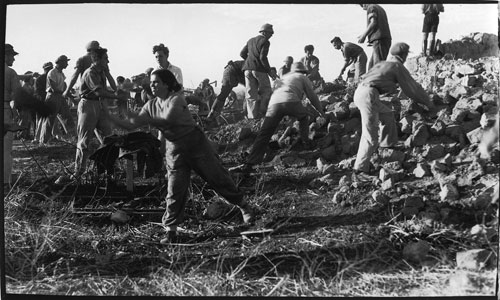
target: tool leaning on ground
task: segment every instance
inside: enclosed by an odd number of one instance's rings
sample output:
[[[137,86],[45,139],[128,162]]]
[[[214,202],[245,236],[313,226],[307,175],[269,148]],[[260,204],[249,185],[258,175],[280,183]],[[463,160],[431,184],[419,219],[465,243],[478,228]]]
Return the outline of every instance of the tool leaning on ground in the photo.
[[[53,109],[49,105],[32,95],[22,88],[18,88],[14,93],[13,97],[14,101],[14,107],[21,111],[30,111],[34,113],[38,113],[42,117],[46,117],[53,113]],[[16,124],[4,124],[4,131],[3,135],[10,131],[14,132],[23,130],[25,128]]]

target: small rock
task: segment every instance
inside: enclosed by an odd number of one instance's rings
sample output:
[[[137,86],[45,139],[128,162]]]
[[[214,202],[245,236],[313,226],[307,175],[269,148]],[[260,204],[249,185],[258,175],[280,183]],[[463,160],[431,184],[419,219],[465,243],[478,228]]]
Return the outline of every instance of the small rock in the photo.
[[[403,255],[404,259],[408,260],[408,261],[420,263],[425,260],[430,250],[430,244],[425,241],[421,240],[417,242],[411,242],[403,248]]]
[[[381,183],[381,189],[385,191],[390,189],[394,187],[395,185],[394,179],[390,178]]]
[[[480,127],[479,127],[467,133],[466,135],[470,143],[473,144],[480,143],[483,135],[484,130]]]
[[[426,163],[418,163],[414,170],[413,171],[414,176],[418,178],[423,178],[423,177],[431,175],[430,168],[428,164]]]
[[[131,218],[125,211],[121,210],[117,210],[111,214],[110,219],[115,222],[121,224],[127,223],[130,219]]]
[[[450,184],[445,184],[441,187],[441,191],[439,194],[441,201],[454,201],[458,199],[459,197],[459,193],[457,189],[454,185]]]
[[[446,125],[443,121],[439,120],[436,120],[434,124],[432,125],[430,129],[430,133],[435,136],[439,136],[444,134],[445,132]]]
[[[384,205],[388,203],[389,203],[390,197],[388,196],[384,193],[381,191],[377,190],[372,193],[372,197],[377,203],[384,204]]]

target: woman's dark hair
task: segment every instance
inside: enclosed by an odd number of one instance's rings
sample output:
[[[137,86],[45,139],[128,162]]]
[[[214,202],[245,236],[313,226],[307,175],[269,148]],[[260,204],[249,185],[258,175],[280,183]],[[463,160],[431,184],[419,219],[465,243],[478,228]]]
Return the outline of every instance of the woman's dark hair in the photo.
[[[157,69],[152,72],[151,75],[156,75],[160,78],[162,82],[168,85],[168,90],[172,92],[176,92],[181,90],[182,89],[182,85],[177,81],[173,73],[170,71],[166,69]]]
[[[163,51],[168,58],[169,55],[169,51],[168,47],[166,47],[162,42],[161,44],[153,46],[153,54],[158,51]]]

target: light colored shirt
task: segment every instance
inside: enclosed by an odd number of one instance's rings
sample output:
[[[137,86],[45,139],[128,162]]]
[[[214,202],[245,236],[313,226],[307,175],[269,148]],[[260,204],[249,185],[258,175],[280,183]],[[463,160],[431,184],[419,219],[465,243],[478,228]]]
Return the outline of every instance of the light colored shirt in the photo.
[[[391,56],[385,61],[381,61],[371,68],[364,76],[361,83],[362,84],[377,88],[380,94],[390,93],[396,91],[398,83],[405,95],[427,106],[430,102],[429,97],[421,85],[416,82],[408,71],[404,66],[401,59],[396,56]]]
[[[176,79],[179,84],[183,85],[183,78],[182,71],[179,67],[172,65],[174,64],[169,63],[169,66],[166,68],[171,72],[172,72]],[[165,69],[161,66],[158,66],[154,69],[156,70],[161,69]]]
[[[300,59],[300,62],[302,62],[309,72],[307,76],[310,80],[319,80],[321,79],[321,75],[319,73],[319,60],[316,56],[312,55],[309,57],[305,56]]]
[[[99,98],[96,92],[102,89],[106,89],[106,78],[105,71],[97,65],[93,64],[85,70],[83,74],[81,79],[80,94],[81,98],[92,100],[98,100]]]
[[[195,128],[196,124],[188,108],[188,105],[182,93],[183,92],[177,92],[167,98],[166,100],[162,101],[157,97],[145,103],[140,112],[139,115],[146,115],[152,118],[160,118],[166,120],[173,125],[163,128],[159,128],[161,131],[163,136],[167,140],[172,142],[190,133]]]
[[[46,92],[52,91],[55,92],[63,92],[65,89],[65,80],[66,78],[63,72],[56,68],[52,68],[48,73],[47,76],[46,88]]]
[[[17,72],[13,69],[5,64],[4,91],[4,102],[9,102],[13,100],[13,97],[14,91],[21,87]]]
[[[305,93],[306,96],[316,108],[322,110],[318,97],[314,92],[313,85],[310,79],[306,77],[306,75],[296,72],[285,74],[281,80],[281,84],[272,94],[270,99],[269,106],[276,104],[288,102],[301,102]]]

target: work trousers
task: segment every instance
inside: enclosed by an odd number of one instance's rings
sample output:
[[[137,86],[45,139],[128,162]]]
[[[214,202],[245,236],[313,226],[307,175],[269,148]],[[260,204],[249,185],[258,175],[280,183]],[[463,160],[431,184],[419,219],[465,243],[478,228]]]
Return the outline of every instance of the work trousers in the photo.
[[[71,134],[74,130],[75,125],[70,112],[70,109],[64,97],[59,93],[52,93],[48,92],[45,103],[50,107],[51,113],[48,117],[43,118],[42,125],[40,131],[40,142],[45,143],[49,141],[53,136],[57,136],[60,132],[55,123],[57,117],[63,128],[65,134]]]
[[[367,56],[365,52],[362,52],[356,59],[356,60],[354,63],[354,82],[359,82],[360,76],[364,75],[366,72],[367,60]]]
[[[105,115],[105,110],[107,110],[106,102],[93,100],[81,99],[78,105],[78,109],[77,138],[78,136],[75,164],[75,175],[78,176],[84,172],[86,168],[86,163],[90,153],[89,144],[91,139],[94,134],[94,130],[96,130],[96,136],[102,144],[102,140],[97,135],[97,134],[101,136],[101,138],[111,134],[112,130],[110,122]]]
[[[385,61],[388,55],[391,45],[392,40],[390,39],[378,39],[380,40],[375,40],[372,42],[373,52],[372,50],[372,55],[369,62],[368,69],[369,70],[370,69],[376,64],[381,61]]]
[[[303,106],[301,102],[284,102],[271,105],[268,109],[264,120],[257,137],[246,160],[247,163],[253,165],[261,163],[266,152],[268,144],[277,127],[284,116],[294,116],[299,122],[299,134],[303,141],[307,141],[309,132],[308,121],[309,121],[307,109]]]
[[[228,85],[222,85],[221,90],[219,94],[211,107],[211,114],[214,114],[214,116],[219,116],[224,106],[226,100],[233,88],[237,86],[237,82],[236,85],[232,86]]]
[[[12,167],[13,162],[12,157],[12,149],[13,145],[14,133],[9,131],[3,137],[3,159],[4,167],[3,178],[4,184],[9,183],[10,185],[11,181]],[[9,102],[4,102],[4,124],[10,124],[14,123],[14,114]]]
[[[166,201],[166,210],[162,218],[163,224],[167,226],[174,226],[180,224],[184,219],[184,210],[189,194],[191,171],[194,170],[208,185],[229,202],[240,207],[245,206],[244,195],[236,185],[227,169],[223,166],[220,159],[213,149],[205,135],[200,128],[196,127],[192,132],[182,137],[175,141],[166,141],[166,162],[168,183]]]
[[[369,169],[371,156],[378,146],[385,147],[393,146],[397,141],[397,127],[393,111],[381,102],[378,89],[362,84],[359,85],[354,94],[354,103],[360,109],[362,128],[362,133],[354,167],[354,169],[368,173]]]
[[[267,109],[272,91],[271,84],[269,77],[267,73],[251,70],[245,70],[245,82],[246,92],[245,96],[247,104],[247,115],[249,119],[257,119],[261,117],[266,114]]]

